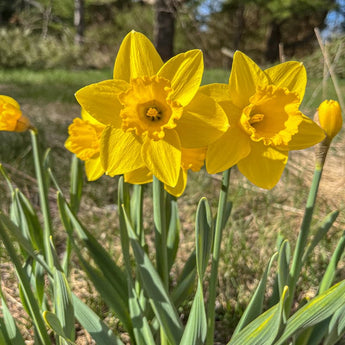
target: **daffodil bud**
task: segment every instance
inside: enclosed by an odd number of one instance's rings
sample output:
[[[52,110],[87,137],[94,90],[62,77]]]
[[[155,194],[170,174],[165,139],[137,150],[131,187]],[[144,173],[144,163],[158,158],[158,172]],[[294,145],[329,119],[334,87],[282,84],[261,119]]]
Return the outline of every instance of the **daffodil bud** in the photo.
[[[338,102],[333,100],[324,100],[320,105],[318,109],[318,117],[320,125],[324,130],[328,138],[331,140],[338,134],[342,127],[342,119],[341,110],[340,106]]]

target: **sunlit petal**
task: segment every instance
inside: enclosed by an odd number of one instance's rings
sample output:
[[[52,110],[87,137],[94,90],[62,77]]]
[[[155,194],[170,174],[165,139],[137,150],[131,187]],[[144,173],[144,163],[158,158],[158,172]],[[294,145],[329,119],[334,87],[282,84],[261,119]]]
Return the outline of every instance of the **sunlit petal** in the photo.
[[[253,143],[251,146],[251,150],[250,154],[239,162],[238,163],[238,167],[241,173],[250,181],[254,184],[262,188],[269,189],[273,188],[279,180],[285,167],[288,157],[288,152],[281,152],[271,147],[267,147],[261,143]]]
[[[114,79],[121,79],[130,82],[131,79],[146,76],[151,76],[157,73],[163,63],[158,53],[149,39],[139,32],[131,31],[124,39],[121,45],[115,62],[113,74]]]
[[[238,162],[249,154],[251,149],[248,136],[238,127],[230,127],[230,129],[221,137],[215,142],[209,145],[206,155],[206,168],[209,174],[213,174],[224,171],[238,163]]]
[[[182,195],[186,187],[187,182],[187,178],[188,172],[181,168],[180,171],[179,178],[176,186],[175,187],[167,186],[169,185],[164,185],[165,190],[172,195],[176,197],[178,197]]]
[[[303,119],[298,128],[298,133],[294,135],[290,141],[287,146],[278,146],[277,148],[281,150],[298,150],[307,148],[312,146],[322,141],[325,137],[325,132],[313,121],[309,118],[303,114]]]
[[[11,97],[4,95],[0,95],[0,102],[7,103],[8,103],[15,107],[15,108],[20,109],[20,106],[16,100]]]
[[[111,125],[115,127],[121,127],[121,119],[119,115],[122,108],[122,106],[118,99],[118,94],[127,90],[129,86],[125,81],[119,80],[107,80],[101,82],[89,85],[77,91],[76,95],[75,95],[80,105],[93,117],[100,122],[106,125]]]
[[[174,130],[167,130],[164,139],[155,141],[147,138],[146,139],[143,144],[142,151],[142,156],[146,165],[152,173],[155,176],[164,183],[170,186],[176,186],[178,180],[181,163],[181,146],[179,138],[177,134]]]
[[[91,181],[97,180],[99,178],[104,174],[104,170],[101,164],[100,158],[99,155],[97,156],[92,158],[86,161],[85,162],[85,170],[88,180]]]
[[[144,163],[141,157],[141,148],[142,144],[140,138],[132,133],[128,132],[108,126],[105,129],[102,134],[101,141],[101,162],[104,169],[108,175],[112,176],[127,173],[144,166]]]
[[[190,102],[196,93],[200,85],[203,72],[203,58],[201,50],[192,50],[185,53],[179,54],[167,61],[158,72],[158,75],[171,81],[171,86],[173,90],[172,99],[184,106]]]
[[[255,94],[257,85],[267,85],[269,82],[268,78],[266,75],[254,61],[240,51],[235,51],[232,69],[229,80],[230,95],[233,103],[240,108],[246,107],[249,103],[249,98]]]
[[[137,169],[128,173],[124,174],[124,178],[125,182],[133,184],[143,184],[147,183],[152,182],[153,178],[152,174],[148,168],[147,167],[144,167]]]
[[[272,83],[277,86],[286,88],[290,91],[297,92],[299,96],[301,102],[303,99],[305,91],[307,80],[307,76],[305,68],[303,64],[299,62],[293,61],[289,61],[272,67],[264,71],[269,77]]]
[[[200,147],[206,146],[221,136],[229,127],[227,116],[220,105],[213,100],[212,98],[201,92],[198,92],[188,106],[184,108],[184,112],[177,125],[176,130],[180,137],[182,146],[187,148]]]

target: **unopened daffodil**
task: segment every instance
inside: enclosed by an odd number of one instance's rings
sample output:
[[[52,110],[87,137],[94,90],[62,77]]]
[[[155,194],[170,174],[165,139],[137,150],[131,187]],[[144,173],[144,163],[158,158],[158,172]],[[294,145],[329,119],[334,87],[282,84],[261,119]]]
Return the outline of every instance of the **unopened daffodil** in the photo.
[[[72,124],[68,127],[69,136],[65,143],[65,147],[79,158],[85,162],[85,169],[88,180],[93,181],[105,174],[100,161],[100,143],[101,135],[105,127],[104,125],[100,123],[92,117],[83,109],[81,113],[82,118],[75,118]]]
[[[81,106],[93,117],[106,126],[101,136],[100,149],[100,157],[103,169],[110,176],[130,173],[141,169],[155,176],[166,185],[174,187],[178,184],[182,160],[182,148],[198,148],[206,146],[220,137],[228,128],[228,120],[222,108],[209,96],[199,91],[203,70],[203,59],[201,51],[193,50],[177,55],[164,63],[150,41],[142,34],[132,31],[126,36],[121,45],[114,65],[113,79],[89,85],[76,92],[76,97]]]
[[[31,128],[32,127],[28,118],[23,115],[19,105],[16,100],[11,97],[3,95],[0,95],[0,131],[23,132]]]
[[[234,55],[232,70],[230,75],[229,84],[213,84],[205,86],[201,89],[204,93],[216,99],[226,112],[229,120],[230,126],[227,132],[216,141],[209,146],[206,157],[206,170],[212,174],[223,171],[237,164],[239,170],[253,183],[260,187],[268,189],[274,187],[279,180],[287,162],[289,151],[307,148],[314,145],[323,140],[324,132],[320,127],[299,110],[304,94],[307,80],[304,65],[293,61],[280,64],[263,71],[251,59],[241,52],[237,51]]]

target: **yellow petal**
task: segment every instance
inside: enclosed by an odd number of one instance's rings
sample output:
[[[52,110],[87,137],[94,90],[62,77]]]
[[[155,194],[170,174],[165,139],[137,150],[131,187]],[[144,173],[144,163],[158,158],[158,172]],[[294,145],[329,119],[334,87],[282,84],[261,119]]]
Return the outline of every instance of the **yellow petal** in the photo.
[[[282,147],[276,146],[280,150],[298,150],[307,148],[312,146],[320,142],[325,138],[325,134],[323,130],[316,123],[306,116],[302,114],[303,119],[298,128],[298,133],[294,135],[290,141],[287,146],[280,146]]]
[[[127,132],[109,126],[105,128],[102,134],[101,141],[101,162],[103,167],[107,174],[111,176],[128,173],[129,172],[144,166],[144,163],[141,157],[141,151],[142,143],[140,138],[131,132]]]
[[[173,90],[172,99],[180,103],[181,105],[186,106],[192,99],[198,90],[201,82],[203,71],[203,58],[201,50],[191,50],[187,52],[179,54],[167,61],[158,72],[158,75],[171,81],[171,86]]]
[[[106,125],[111,125],[115,127],[121,127],[121,119],[119,115],[122,108],[122,106],[118,99],[118,95],[128,89],[129,85],[125,82],[121,80],[108,80],[89,85],[77,91],[75,96],[80,105],[93,117],[98,121]]]
[[[231,72],[229,80],[230,96],[233,103],[239,108],[243,108],[249,104],[249,98],[256,93],[256,85],[267,85],[269,82],[268,78],[266,75],[254,61],[240,51],[236,51],[234,55],[233,63]]]
[[[242,159],[249,155],[251,149],[250,145],[249,138],[239,127],[230,127],[230,129],[221,137],[215,142],[209,145],[206,155],[206,168],[209,174],[213,174],[224,171],[228,169],[238,163]]]
[[[181,151],[179,138],[175,130],[167,130],[164,139],[155,141],[151,140],[147,137],[142,148],[142,156],[147,166],[154,176],[164,183],[170,186],[176,186],[178,180],[181,163]]]
[[[119,79],[130,82],[130,80],[138,77],[149,76],[156,74],[163,64],[163,62],[153,45],[147,37],[139,32],[131,31],[124,39],[121,45],[115,62],[113,74],[114,79]]]
[[[85,170],[88,180],[91,181],[97,180],[99,178],[104,174],[104,170],[101,164],[100,157],[98,154],[97,156],[85,161]]]
[[[92,124],[101,125],[99,126],[104,126],[103,124],[98,121],[93,117],[84,109],[82,107],[81,112],[81,116],[84,121],[87,121],[91,123]]]
[[[201,92],[198,92],[188,106],[184,108],[184,112],[181,118],[178,122],[176,129],[180,137],[181,143],[182,146],[187,148],[200,147],[206,146],[220,137],[229,127],[227,116],[220,105],[213,100],[212,98]]]
[[[212,98],[218,103],[226,102],[231,101],[229,85],[228,84],[216,83],[212,83],[214,84],[210,84],[202,86],[199,89],[200,92],[207,95]]]
[[[272,83],[277,86],[286,88],[290,91],[297,92],[302,102],[304,95],[307,81],[307,77],[305,68],[303,64],[299,62],[293,61],[289,61],[272,67],[264,71],[269,77]]]
[[[175,187],[167,186],[169,185],[164,185],[165,190],[172,195],[176,197],[178,197],[182,195],[186,187],[187,181],[187,171],[186,171],[181,168],[180,171],[179,178],[176,186]]]
[[[7,103],[8,103],[15,107],[15,108],[20,109],[20,106],[16,100],[11,97],[4,95],[0,95],[0,102]]]
[[[281,152],[271,147],[268,147],[260,142],[251,144],[251,150],[250,154],[238,163],[238,167],[241,173],[250,181],[254,184],[262,188],[269,189],[273,188],[278,182],[284,170],[288,157],[288,152]]]
[[[153,178],[152,174],[148,169],[147,167],[144,167],[137,169],[128,173],[124,174],[124,178],[125,182],[133,184],[143,184],[147,183],[152,182]]]

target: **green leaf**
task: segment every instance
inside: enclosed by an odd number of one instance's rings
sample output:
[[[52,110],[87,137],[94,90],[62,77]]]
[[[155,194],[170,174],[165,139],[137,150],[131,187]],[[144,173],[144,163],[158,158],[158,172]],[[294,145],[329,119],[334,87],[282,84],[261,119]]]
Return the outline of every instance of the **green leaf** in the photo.
[[[241,330],[261,314],[263,306],[263,303],[265,295],[267,280],[272,265],[277,256],[276,252],[271,258],[255,291],[239,322],[233,334],[233,336],[237,335]]]
[[[57,269],[54,269],[53,283],[54,287],[54,297],[55,311],[56,315],[60,321],[65,334],[68,339],[74,341],[75,337],[75,326],[74,309],[73,305],[71,292],[65,274],[61,271]]]
[[[75,343],[67,337],[61,324],[59,319],[56,314],[53,313],[48,311],[46,311],[43,313],[43,317],[49,327],[60,337],[65,340],[68,344],[75,345]]]
[[[335,275],[338,263],[342,256],[345,248],[345,231],[344,231],[339,241],[338,242],[337,246],[333,253],[330,261],[319,286],[319,293],[321,293],[325,291],[332,285]]]
[[[181,305],[194,291],[196,272],[196,253],[197,252],[193,251],[185,264],[181,274],[178,279],[177,285],[171,293],[171,297],[173,302],[176,307]]]
[[[345,281],[342,281],[315,298],[301,308],[292,316],[288,320],[283,333],[275,345],[279,345],[284,344],[286,340],[296,333],[319,323],[335,313],[340,308],[345,304]]]
[[[345,333],[345,306],[342,306],[344,307],[338,309],[334,314],[330,320],[329,325],[328,334],[324,340],[324,341],[323,345],[332,345],[337,343],[342,337]]]
[[[169,221],[168,224],[167,248],[168,252],[168,270],[170,271],[172,266],[175,262],[176,256],[178,250],[180,234],[180,228],[181,228],[178,210],[177,199],[173,196],[166,192],[166,204],[168,208],[168,212],[167,217]]]
[[[207,332],[207,322],[205,308],[204,300],[201,281],[198,279],[198,286],[193,302],[189,317],[181,340],[180,345],[196,345],[203,344],[206,338]]]
[[[286,239],[281,245],[278,256],[278,273],[277,271],[278,285],[280,297],[283,292],[284,288],[288,283],[289,275],[290,253],[290,247],[289,243]]]
[[[88,250],[92,258],[101,272],[111,283],[119,296],[124,303],[126,303],[128,299],[128,292],[126,276],[124,273],[113,260],[110,255],[94,237],[89,231],[84,228],[84,227],[72,211],[69,206],[60,194],[58,194],[58,202],[61,218],[64,224],[69,220],[71,221],[78,236]]]
[[[2,327],[0,327],[3,333],[3,337],[7,339],[8,339],[9,343],[7,342],[1,342],[1,337],[0,340],[0,344],[17,345],[25,345],[24,339],[20,333],[15,321],[8,308],[1,289],[1,284],[0,286],[0,290],[1,302],[3,318],[2,323]]]
[[[288,288],[286,287],[283,292],[282,296],[279,303],[255,319],[244,328],[232,338],[228,345],[271,345],[279,334],[280,329],[282,322],[282,318],[284,309],[284,305],[287,295]]]
[[[75,295],[73,293],[72,295],[75,312],[76,317],[82,326],[91,336],[95,341],[97,345],[124,345],[123,343],[101,319],[84,303]]]
[[[20,261],[19,260],[18,255],[8,235],[4,223],[0,217],[0,236],[11,260],[14,265],[16,270],[20,288],[23,295],[25,299],[31,317],[39,338],[43,345],[50,345],[50,340],[45,327],[44,321],[40,312],[39,306],[31,289],[29,278],[27,277],[25,272]]]
[[[210,254],[212,248],[213,238],[212,217],[210,208],[206,198],[202,198],[199,203],[197,210],[196,217],[196,259],[198,275],[201,281],[202,281],[208,262]]]
[[[75,156],[74,154],[72,158],[70,178],[71,183],[70,188],[70,206],[74,213],[78,212],[81,199],[82,195],[83,179],[82,165],[83,165],[82,161]]]
[[[339,211],[333,211],[326,216],[322,222],[318,227],[316,232],[312,240],[308,245],[306,250],[303,256],[302,260],[303,264],[308,258],[310,254],[316,246],[324,237],[333,224],[339,214]]]
[[[166,291],[159,275],[155,269],[148,256],[142,248],[135,234],[124,209],[123,209],[129,237],[130,241],[136,261],[137,266],[145,292],[148,297],[155,314],[169,341],[173,345],[178,344],[182,336],[182,325],[176,310],[169,297]]]

